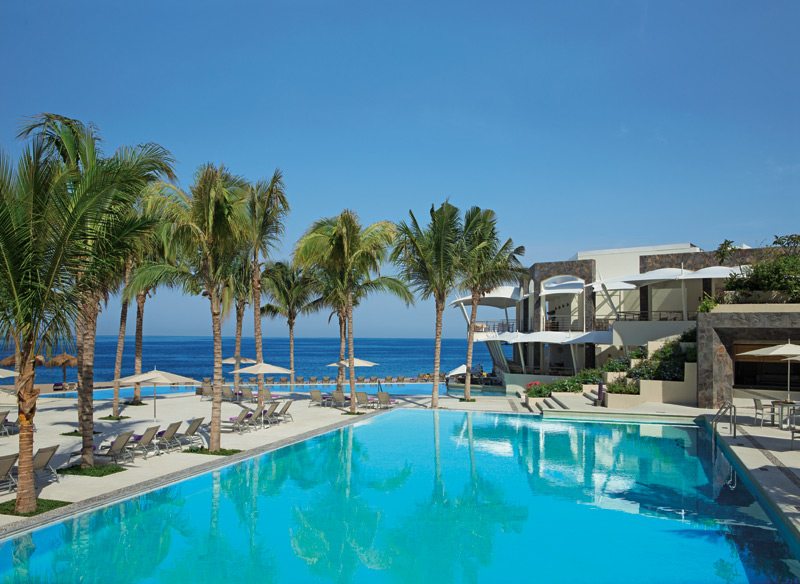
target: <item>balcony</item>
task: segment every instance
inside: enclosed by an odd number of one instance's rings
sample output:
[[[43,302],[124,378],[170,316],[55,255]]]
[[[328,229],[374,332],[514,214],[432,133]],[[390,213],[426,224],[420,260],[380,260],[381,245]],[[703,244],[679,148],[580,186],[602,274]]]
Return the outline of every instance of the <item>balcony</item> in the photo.
[[[497,334],[509,332],[517,332],[517,328],[516,321],[512,320],[496,320],[494,321],[475,321],[475,332],[492,333],[497,333]]]
[[[560,331],[565,332],[582,331],[583,327],[580,319],[570,316],[549,316],[544,323],[544,331]]]
[[[615,320],[622,321],[684,321],[683,311],[620,311]],[[697,312],[687,312],[688,320],[697,320]]]

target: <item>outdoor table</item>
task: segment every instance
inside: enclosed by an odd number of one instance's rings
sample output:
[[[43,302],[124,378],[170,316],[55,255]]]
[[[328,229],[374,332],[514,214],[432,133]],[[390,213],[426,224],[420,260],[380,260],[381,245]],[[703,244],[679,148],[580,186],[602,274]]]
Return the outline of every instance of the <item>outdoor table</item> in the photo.
[[[786,429],[789,425],[789,419],[792,415],[795,408],[800,406],[800,402],[789,402],[781,400],[773,400],[772,403],[773,407],[778,409],[779,414],[779,428],[782,430]],[[787,410],[786,420],[788,424],[784,425],[784,410]]]

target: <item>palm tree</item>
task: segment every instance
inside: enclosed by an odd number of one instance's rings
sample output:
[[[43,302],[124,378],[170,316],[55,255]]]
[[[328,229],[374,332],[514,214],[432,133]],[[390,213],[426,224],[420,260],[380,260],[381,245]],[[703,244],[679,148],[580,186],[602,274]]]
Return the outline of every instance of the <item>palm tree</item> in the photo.
[[[212,326],[214,363],[211,426],[209,445],[210,450],[220,450],[222,367],[222,303],[229,280],[229,266],[239,254],[244,238],[243,227],[247,222],[244,192],[247,183],[241,178],[232,174],[222,165],[205,164],[198,169],[189,195],[172,185],[164,185],[165,192],[171,195],[173,203],[169,213],[172,224],[172,238],[182,251],[177,262],[145,263],[131,280],[131,289],[141,289],[162,284],[181,287],[189,293],[201,294],[209,299]]]
[[[478,305],[481,297],[498,286],[518,281],[526,273],[517,257],[524,254],[524,247],[515,247],[512,240],[508,239],[501,244],[498,236],[496,214],[492,210],[472,207],[465,213],[460,254],[460,268],[461,279],[458,286],[471,294],[471,305],[466,362],[467,370],[463,400],[470,401],[471,373],[475,327]]]
[[[283,316],[286,320],[289,332],[290,372],[291,391],[294,391],[295,377],[294,350],[294,326],[299,315],[309,313],[319,309],[320,300],[317,295],[319,290],[319,283],[313,271],[291,262],[276,262],[267,265],[264,271],[264,289],[269,302],[261,308],[261,313],[270,316]]]
[[[283,233],[283,221],[290,210],[281,171],[277,168],[269,181],[261,181],[247,186],[246,193],[248,217],[245,237],[251,260],[252,287],[251,291],[254,316],[255,359],[259,363],[263,363],[263,342],[261,306],[261,289],[262,259],[266,258],[280,235]],[[258,403],[263,406],[263,375],[258,375]]]
[[[100,176],[105,177],[108,189],[115,189],[125,194],[96,223],[86,224],[90,231],[84,241],[84,253],[87,261],[75,277],[80,290],[79,311],[76,322],[77,354],[80,383],[78,394],[79,428],[83,436],[81,452],[83,466],[93,466],[93,407],[94,353],[97,322],[101,303],[117,285],[126,264],[137,244],[153,225],[152,219],[133,212],[132,204],[147,184],[163,176],[172,176],[171,157],[167,151],[155,144],[147,144],[133,148],[124,147],[119,149],[109,158],[103,157],[98,147],[99,138],[94,128],[72,119],[44,114],[37,117],[23,129],[22,135],[39,134],[50,148],[51,156],[62,161],[74,174],[69,188],[78,190],[83,178],[93,180]]]
[[[435,304],[435,336],[433,385],[431,407],[438,408],[442,328],[442,319],[448,295],[454,290],[458,281],[459,271],[458,261],[462,227],[458,208],[445,201],[439,208],[431,207],[429,224],[425,227],[421,227],[413,212],[409,211],[410,223],[402,222],[398,225],[398,237],[392,256],[393,261],[399,266],[403,277],[421,298],[426,299],[433,297]]]
[[[238,371],[241,364],[241,354],[242,334],[244,317],[247,304],[252,295],[252,283],[251,270],[252,266],[249,256],[249,250],[245,250],[245,253],[240,253],[229,266],[228,282],[223,300],[223,319],[230,314],[232,307],[235,317],[235,342],[234,355],[235,361],[234,386],[238,392],[240,382],[240,375]]]
[[[383,290],[392,292],[408,303],[413,302],[413,298],[405,284],[395,277],[379,276],[380,268],[394,240],[397,228],[389,221],[380,221],[363,228],[354,211],[345,210],[339,216],[317,220],[296,245],[295,258],[300,265],[307,266],[317,265],[322,269],[336,274],[339,290],[344,300],[348,347],[348,361],[351,401],[351,413],[356,414],[356,394],[354,360],[353,308],[359,299],[374,291]]]

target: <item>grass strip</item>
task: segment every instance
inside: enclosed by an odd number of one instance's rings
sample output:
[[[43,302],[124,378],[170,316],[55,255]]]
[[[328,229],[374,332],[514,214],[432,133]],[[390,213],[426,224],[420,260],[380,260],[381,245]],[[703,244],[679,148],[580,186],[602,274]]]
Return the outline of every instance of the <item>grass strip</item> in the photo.
[[[120,465],[116,464],[108,464],[91,467],[83,468],[79,466],[72,466],[62,469],[58,469],[57,473],[64,475],[89,476],[92,477],[102,477],[106,476],[127,470],[127,469]]]
[[[114,421],[119,421],[124,419],[128,419],[131,417],[122,415],[118,416],[108,415],[99,418],[97,418],[101,420]]]
[[[77,430],[73,430],[73,431],[61,433],[62,436],[81,437],[82,433],[81,432]],[[92,433],[95,435],[101,434],[101,432],[95,431]]]
[[[55,509],[72,504],[70,502],[39,498],[41,499],[37,499],[37,506],[35,511],[28,513],[16,513],[15,508],[16,501],[12,499],[12,500],[0,503],[0,514],[11,515],[15,516],[28,517],[34,516]]]
[[[218,450],[211,451],[204,447],[192,447],[187,450],[183,451],[185,452],[208,455],[223,456],[230,456],[242,452],[242,450],[238,449],[228,449],[222,448]]]

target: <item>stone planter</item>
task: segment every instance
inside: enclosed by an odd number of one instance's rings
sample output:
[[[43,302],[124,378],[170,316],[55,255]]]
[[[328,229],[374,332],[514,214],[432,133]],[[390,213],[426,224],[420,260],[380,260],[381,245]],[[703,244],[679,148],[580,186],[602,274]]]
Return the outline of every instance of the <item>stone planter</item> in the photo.
[[[603,372],[602,377],[604,384],[608,385],[610,383],[623,379],[627,376],[627,371],[623,371],[621,372]]]

